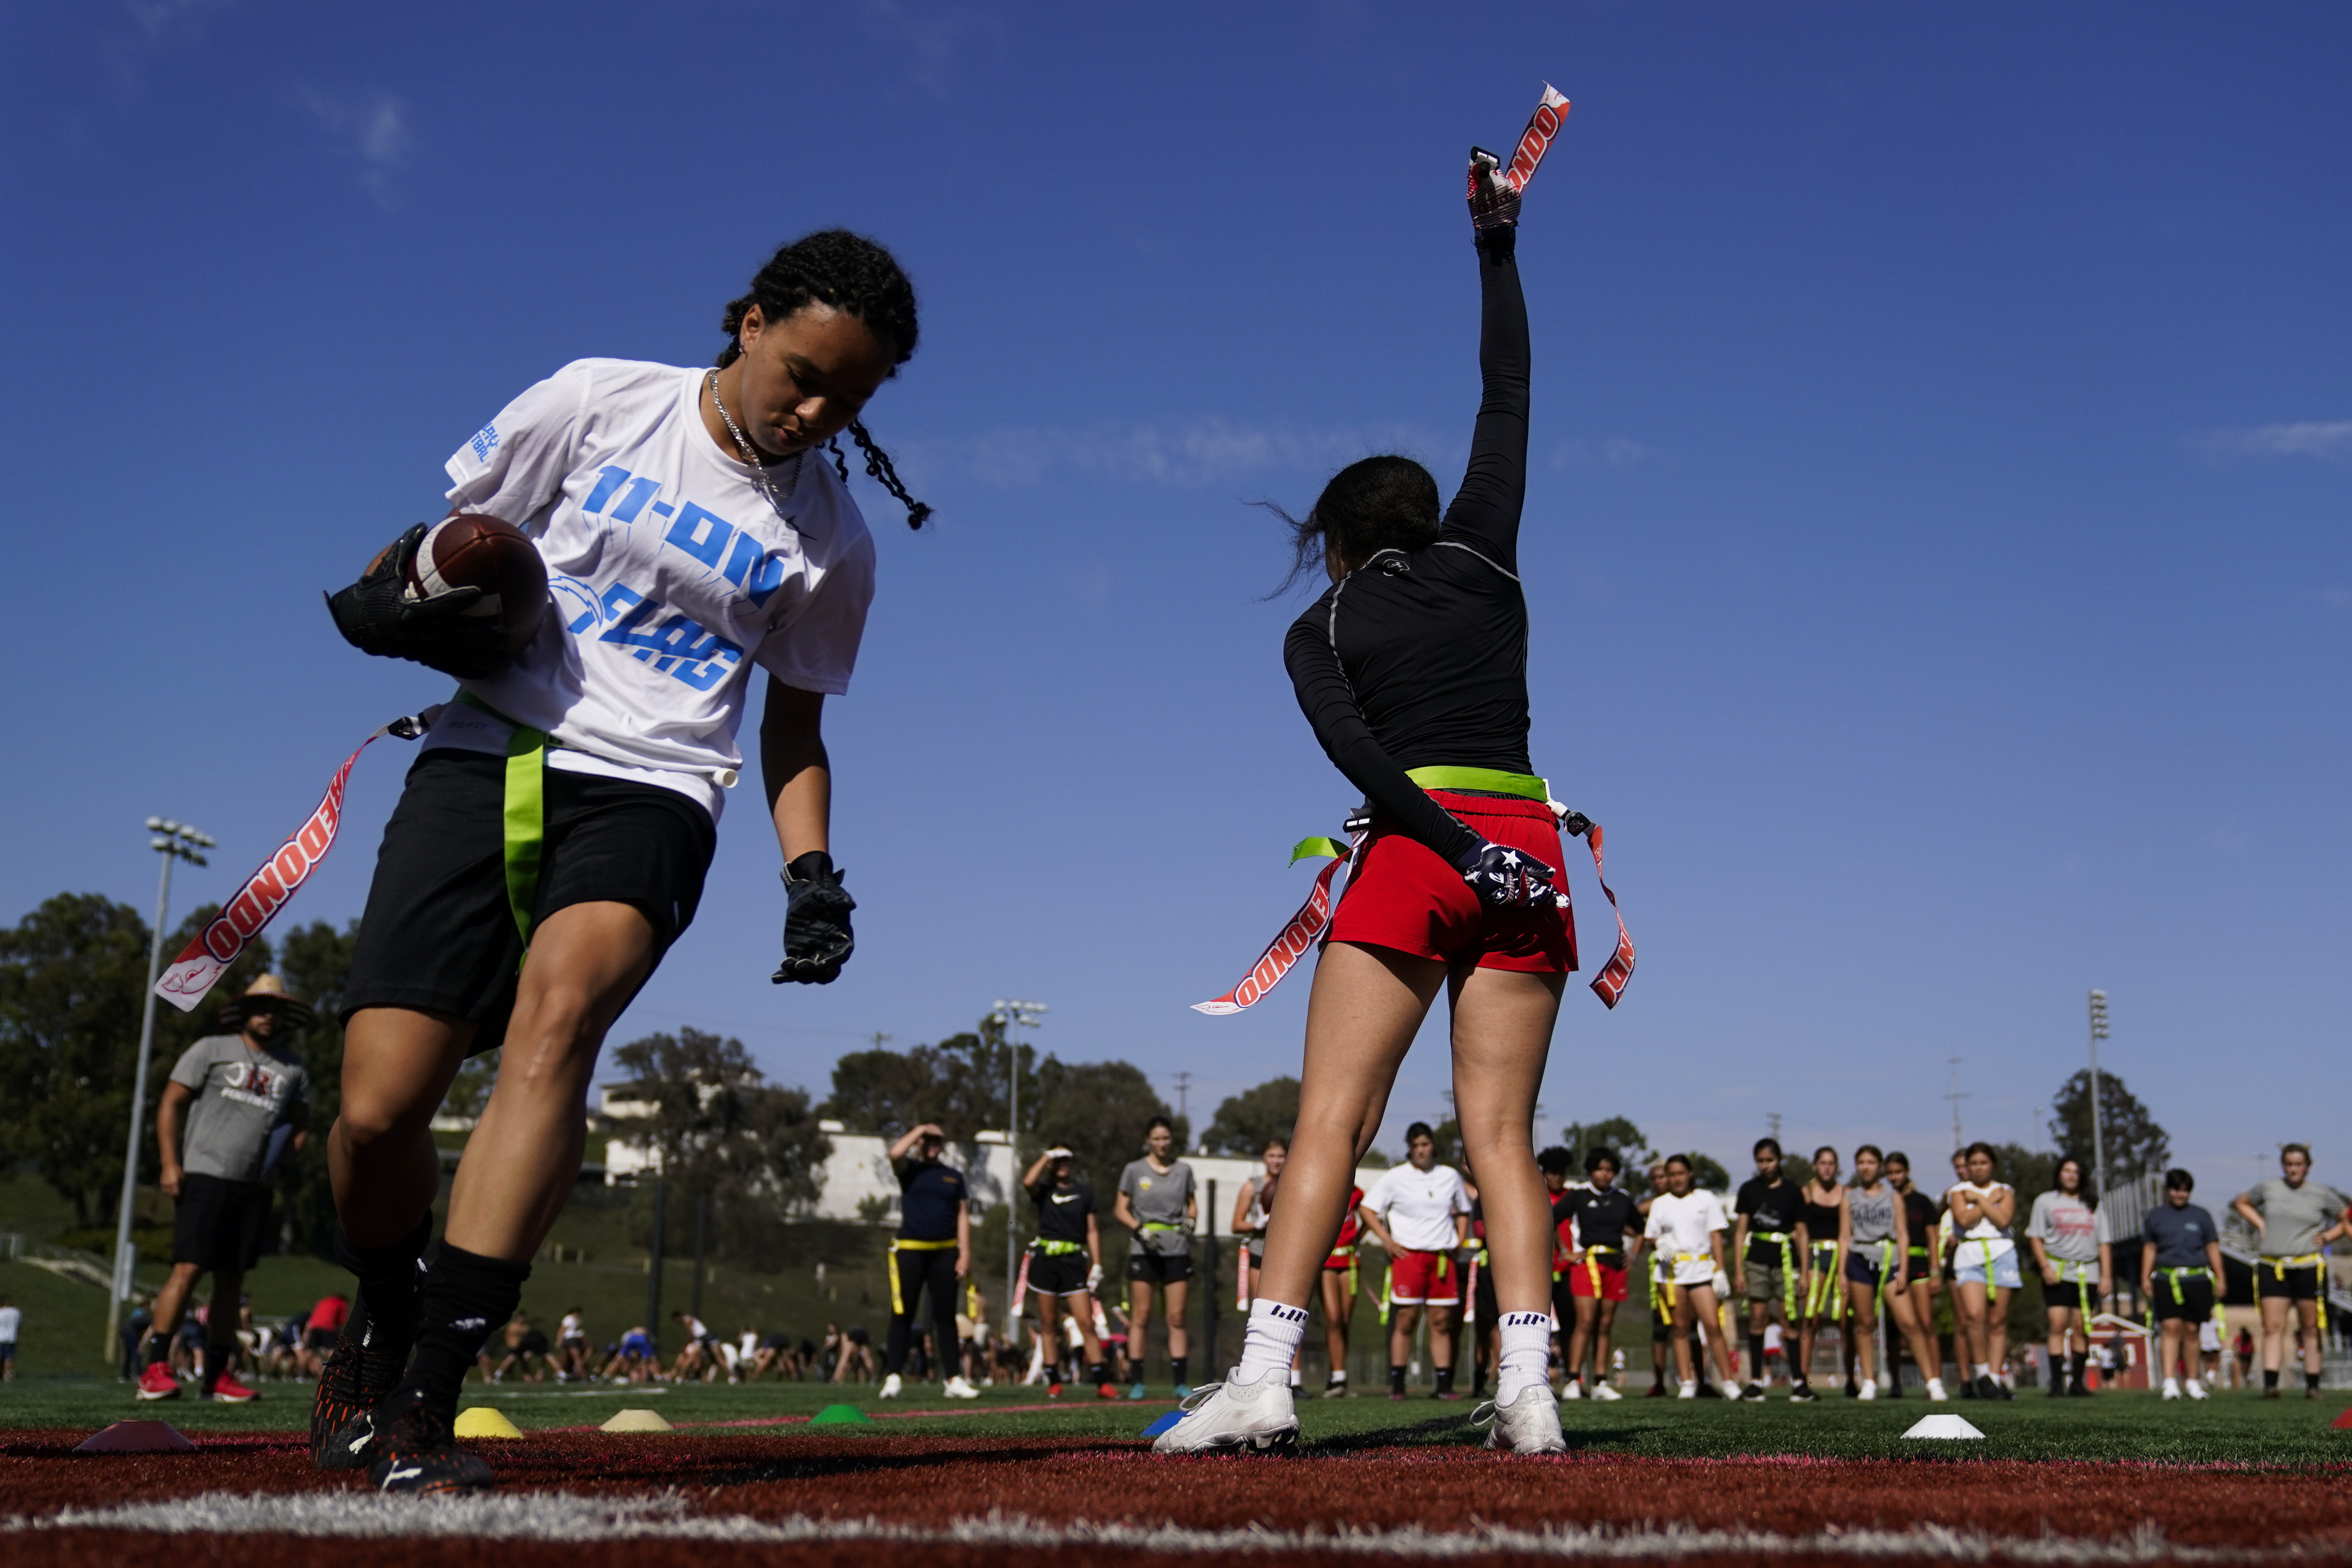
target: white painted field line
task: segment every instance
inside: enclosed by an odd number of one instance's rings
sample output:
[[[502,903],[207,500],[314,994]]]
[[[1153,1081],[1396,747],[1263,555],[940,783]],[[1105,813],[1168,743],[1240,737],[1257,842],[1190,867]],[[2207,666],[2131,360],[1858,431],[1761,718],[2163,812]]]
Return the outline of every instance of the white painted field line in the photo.
[[[960,1545],[1028,1550],[1059,1547],[1213,1554],[1315,1552],[1423,1560],[1452,1560],[1495,1554],[1666,1562],[1700,1552],[1771,1557],[1800,1554],[2101,1567],[2164,1562],[2237,1563],[2300,1561],[2297,1551],[2203,1548],[2169,1542],[2153,1525],[2116,1539],[2010,1538],[1925,1526],[1903,1531],[1833,1530],[1790,1536],[1758,1531],[1590,1527],[1348,1530],[1199,1529],[1121,1523],[1053,1524],[997,1513],[935,1527],[802,1517],[766,1521],[741,1515],[694,1513],[675,1495],[603,1500],[544,1491],[418,1500],[351,1491],[289,1494],[212,1494],[0,1521],[0,1533],[89,1529],[339,1538],[461,1537],[581,1542],[649,1540],[755,1544],[876,1543],[912,1546]]]

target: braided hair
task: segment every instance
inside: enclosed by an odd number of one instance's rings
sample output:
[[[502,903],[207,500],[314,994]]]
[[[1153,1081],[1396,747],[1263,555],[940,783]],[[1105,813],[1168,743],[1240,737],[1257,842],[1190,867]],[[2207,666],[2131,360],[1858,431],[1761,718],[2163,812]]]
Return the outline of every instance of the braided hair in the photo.
[[[750,293],[727,304],[721,323],[729,342],[714,363],[722,369],[740,357],[740,331],[748,310],[756,304],[766,321],[779,322],[811,303],[822,303],[856,317],[893,350],[894,365],[904,363],[915,352],[919,335],[916,296],[911,283],[888,250],[868,238],[837,228],[815,232],[780,248],[751,279]],[[872,438],[861,421],[851,421],[847,431],[864,456],[866,472],[907,508],[909,528],[919,529],[934,509],[910,496],[889,457]],[[835,468],[845,483],[850,479],[845,457],[836,437],[827,443]]]

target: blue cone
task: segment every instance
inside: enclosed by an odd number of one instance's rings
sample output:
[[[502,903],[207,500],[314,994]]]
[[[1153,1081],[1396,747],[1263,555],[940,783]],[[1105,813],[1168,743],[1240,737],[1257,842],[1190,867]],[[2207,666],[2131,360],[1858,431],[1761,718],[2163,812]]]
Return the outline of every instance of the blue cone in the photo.
[[[1154,1438],[1173,1427],[1183,1416],[1184,1412],[1179,1409],[1170,1411],[1155,1420],[1143,1429],[1141,1436]]]

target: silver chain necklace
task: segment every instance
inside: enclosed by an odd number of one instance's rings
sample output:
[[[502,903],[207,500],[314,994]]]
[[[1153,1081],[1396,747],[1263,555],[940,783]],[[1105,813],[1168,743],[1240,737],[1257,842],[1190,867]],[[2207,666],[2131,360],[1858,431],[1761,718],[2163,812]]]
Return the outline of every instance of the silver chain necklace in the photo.
[[[759,461],[758,456],[725,406],[718,388],[718,371],[707,372],[706,380],[713,403],[736,445],[743,461],[751,468],[757,484],[777,515],[789,527],[796,527],[785,508],[785,502],[795,494],[806,455],[805,451],[793,454],[791,459],[791,479],[780,499],[767,467]]]

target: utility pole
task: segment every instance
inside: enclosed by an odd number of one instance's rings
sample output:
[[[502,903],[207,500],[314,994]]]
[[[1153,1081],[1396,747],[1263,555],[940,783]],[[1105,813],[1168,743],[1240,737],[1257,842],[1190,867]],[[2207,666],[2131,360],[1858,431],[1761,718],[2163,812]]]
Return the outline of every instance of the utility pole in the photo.
[[[1016,1029],[1022,1026],[1035,1026],[1048,1010],[1046,1005],[1031,1001],[997,999],[991,1018],[1002,1027],[1008,1047],[1008,1099],[1007,1138],[1013,1177],[1006,1194],[1007,1251],[1005,1295],[1008,1341],[1017,1340],[1022,1304],[1016,1295],[1018,1250],[1016,1235],[1017,1204],[1013,1194],[1020,1179],[1018,1121],[1019,1046]]]
[[[1954,1147],[1956,1151],[1964,1146],[1964,1141],[1959,1101],[1971,1096],[1958,1089],[1957,1069],[1962,1058],[1955,1057],[1948,1058],[1950,1073],[1950,1087],[1944,1098],[1951,1102]]]
[[[1781,1129],[1782,1116],[1779,1111],[1767,1112],[1769,1135],[1777,1144]]]
[[[1192,1074],[1188,1071],[1177,1071],[1171,1075],[1179,1098],[1179,1120],[1185,1122],[1189,1131],[1188,1089]]]
[[[2096,1052],[2098,1042],[2109,1037],[2107,998],[2104,990],[2094,988],[2088,992],[2089,1025],[2089,1074],[2092,1127],[2094,1137],[2094,1163],[2097,1172],[2095,1184],[2097,1198],[2103,1200],[2106,1191],[2106,1167],[2105,1160],[2102,1108],[2102,1084]]]
[[[208,863],[197,849],[214,847],[215,840],[197,828],[152,816],[143,824],[151,834],[151,847],[163,857],[160,884],[146,983],[120,1203],[113,1272],[106,1324],[105,1354],[119,1364],[121,1310],[133,1289],[136,1255],[130,1241],[147,1078],[156,1015],[155,986],[163,948],[173,861],[183,859],[201,868]]]

